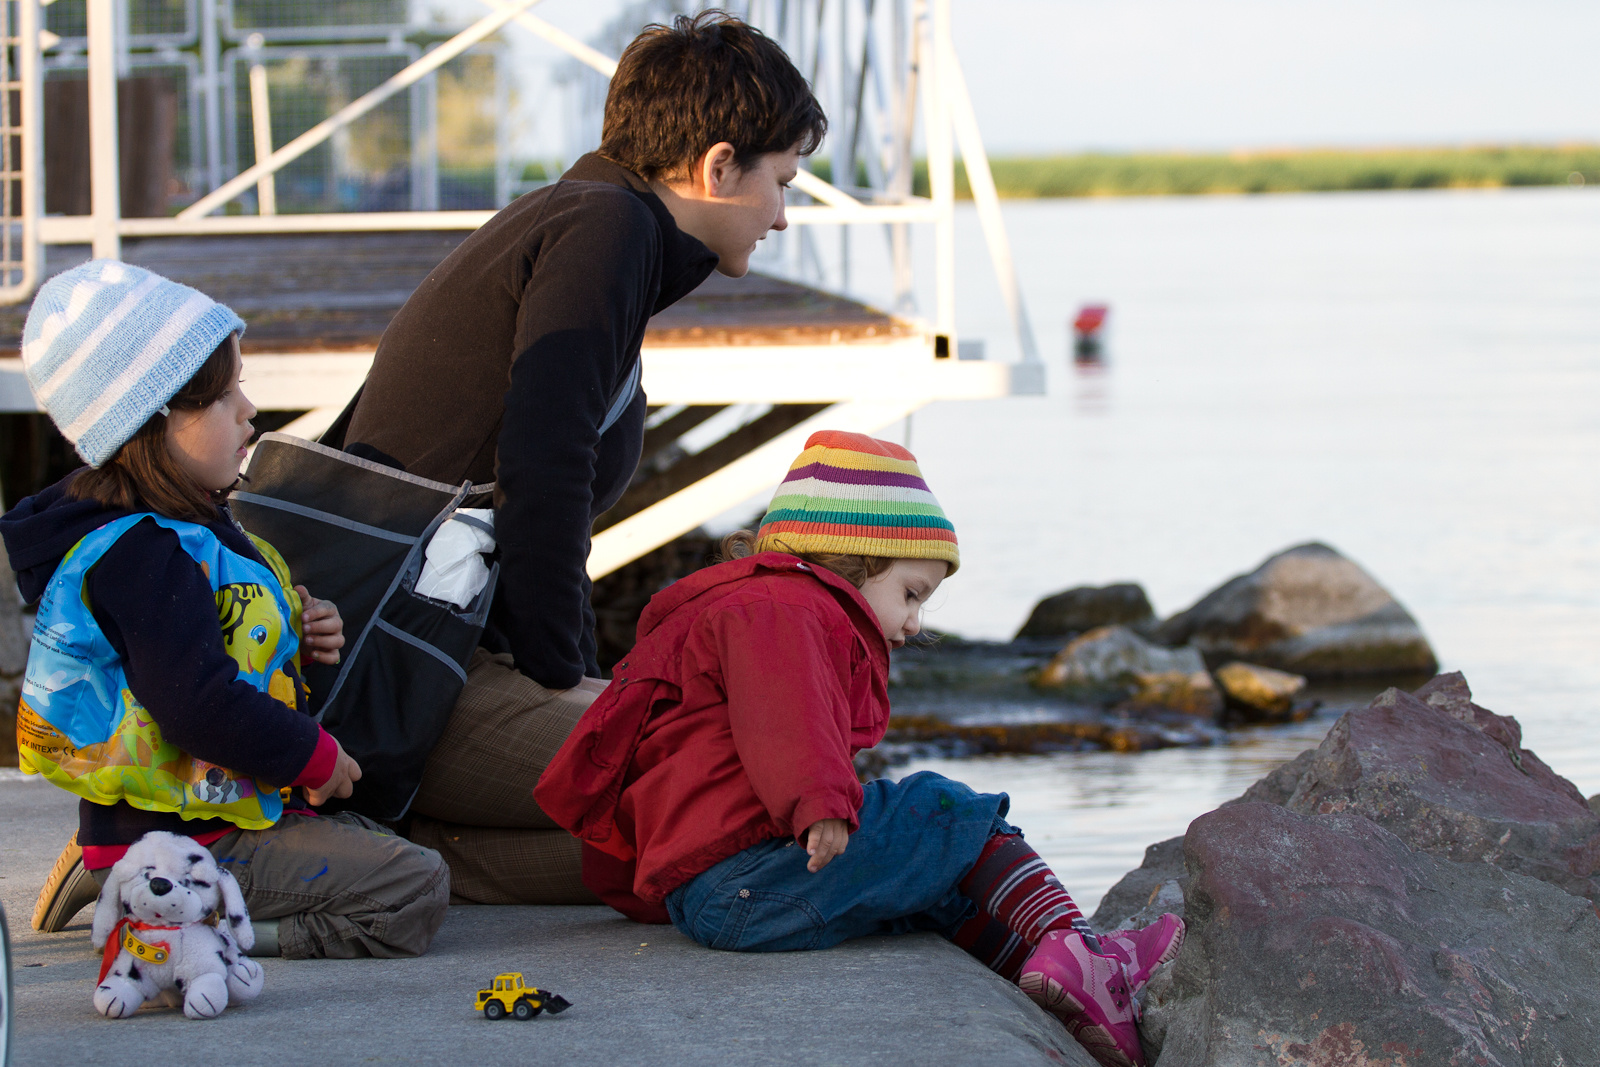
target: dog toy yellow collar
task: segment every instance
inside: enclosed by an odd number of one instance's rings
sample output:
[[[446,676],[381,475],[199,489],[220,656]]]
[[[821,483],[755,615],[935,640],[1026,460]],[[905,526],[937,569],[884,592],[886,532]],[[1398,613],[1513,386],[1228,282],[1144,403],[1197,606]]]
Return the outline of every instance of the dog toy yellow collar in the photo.
[[[137,936],[134,930],[134,924],[130,923],[123,933],[121,946],[137,959],[156,964],[164,964],[170,956],[170,943],[165,941],[144,941]],[[175,930],[179,928],[166,926],[154,927],[139,923],[138,928],[145,929]]]
[[[157,965],[166,963],[170,957],[171,949],[170,942],[153,938],[148,941],[140,938],[134,931],[178,931],[182,926],[155,925],[125,918],[120,920],[111,937],[107,939],[100,975],[96,982],[104,980],[115,960],[119,950],[124,949],[137,960]]]

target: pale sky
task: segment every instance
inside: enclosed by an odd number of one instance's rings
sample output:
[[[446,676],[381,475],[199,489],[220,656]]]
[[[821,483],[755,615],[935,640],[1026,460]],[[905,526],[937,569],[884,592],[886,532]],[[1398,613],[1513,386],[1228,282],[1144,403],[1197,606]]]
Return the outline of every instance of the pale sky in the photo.
[[[1218,149],[1331,145],[1600,141],[1600,87],[1595,58],[1600,48],[1600,4],[1574,0],[951,0],[957,46],[989,151],[1004,154],[1147,149]],[[553,50],[513,25],[506,33],[518,53],[526,103],[519,140],[530,154],[563,153],[559,120],[541,88]],[[624,6],[619,0],[544,0],[534,13],[585,39]],[[488,10],[475,0],[434,0],[434,7],[474,17]]]

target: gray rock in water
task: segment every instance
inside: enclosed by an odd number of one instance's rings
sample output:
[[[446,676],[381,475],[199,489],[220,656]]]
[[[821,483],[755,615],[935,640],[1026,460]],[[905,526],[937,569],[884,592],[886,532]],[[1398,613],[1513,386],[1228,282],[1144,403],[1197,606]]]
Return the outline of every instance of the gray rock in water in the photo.
[[[1107,626],[1094,629],[1069,642],[1041,671],[1035,680],[1036,684],[1048,687],[1101,688],[1130,691],[1138,674],[1191,673],[1204,670],[1203,657],[1194,648],[1166,648],[1150,643],[1124,626]]]
[[[1076,699],[1109,704],[1127,701],[1146,707],[1163,707],[1208,717],[1221,710],[1223,699],[1205,669],[1201,654],[1193,648],[1169,649],[1150,643],[1122,625],[1094,629],[1069,642],[1033,679],[1038,687],[1061,689]]]
[[[1255,572],[1235,577],[1159,627],[1157,637],[1168,645],[1194,644],[1212,664],[1234,658],[1314,677],[1396,673],[1431,673],[1438,668],[1434,653],[1414,618],[1362,568],[1328,546],[1314,543],[1291,548],[1268,559]]]
[[[1418,851],[1368,819],[1350,815],[1302,815],[1269,803],[1240,803],[1210,813],[1193,822],[1185,840],[1188,936],[1176,963],[1146,989],[1143,1034],[1156,1067],[1279,1067],[1283,1065],[1541,1065],[1593,1063],[1600,1040],[1600,989],[1592,979],[1600,950],[1600,921],[1587,901],[1547,884],[1481,863],[1456,863]]]
[[[1069,637],[1101,626],[1118,625],[1137,626],[1154,622],[1154,610],[1143,588],[1135,583],[1119,583],[1101,587],[1077,587],[1045,598],[1036,604],[1027,620],[1016,635],[1016,639],[1045,637]]]

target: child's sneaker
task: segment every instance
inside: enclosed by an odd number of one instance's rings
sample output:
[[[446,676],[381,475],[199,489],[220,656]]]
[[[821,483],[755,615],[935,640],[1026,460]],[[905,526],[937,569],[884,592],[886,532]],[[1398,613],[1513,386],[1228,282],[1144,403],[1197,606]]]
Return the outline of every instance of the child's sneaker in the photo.
[[[1122,961],[1130,992],[1137,995],[1144,987],[1157,967],[1175,958],[1181,949],[1185,934],[1185,923],[1174,914],[1167,913],[1142,929],[1134,930],[1121,930],[1098,936],[1102,949]]]
[[[1058,1017],[1069,1031],[1103,1067],[1142,1067],[1146,1065],[1136,1026],[1135,1006],[1124,972],[1123,962],[1116,956],[1091,952],[1081,936],[1073,931],[1050,931],[1024,964],[1017,984],[1038,1005]]]

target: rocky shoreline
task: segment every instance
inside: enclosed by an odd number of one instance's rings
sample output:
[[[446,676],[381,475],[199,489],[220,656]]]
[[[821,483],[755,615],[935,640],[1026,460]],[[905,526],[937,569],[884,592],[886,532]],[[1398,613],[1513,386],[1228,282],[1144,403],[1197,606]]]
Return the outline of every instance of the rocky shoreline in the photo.
[[[1011,642],[976,642],[939,634],[895,652],[891,673],[895,717],[880,752],[865,756],[868,773],[913,754],[950,756],[1101,749],[1127,752],[1222,743],[1234,727],[1303,721],[1330,700],[1347,707],[1353,692],[1363,701],[1387,684],[1415,687],[1437,671],[1437,659],[1412,615],[1368,573],[1333,549],[1315,542],[1280,551],[1251,572],[1231,579],[1164,622],[1157,618],[1143,588],[1132,583],[1070,589],[1041,599]]]

